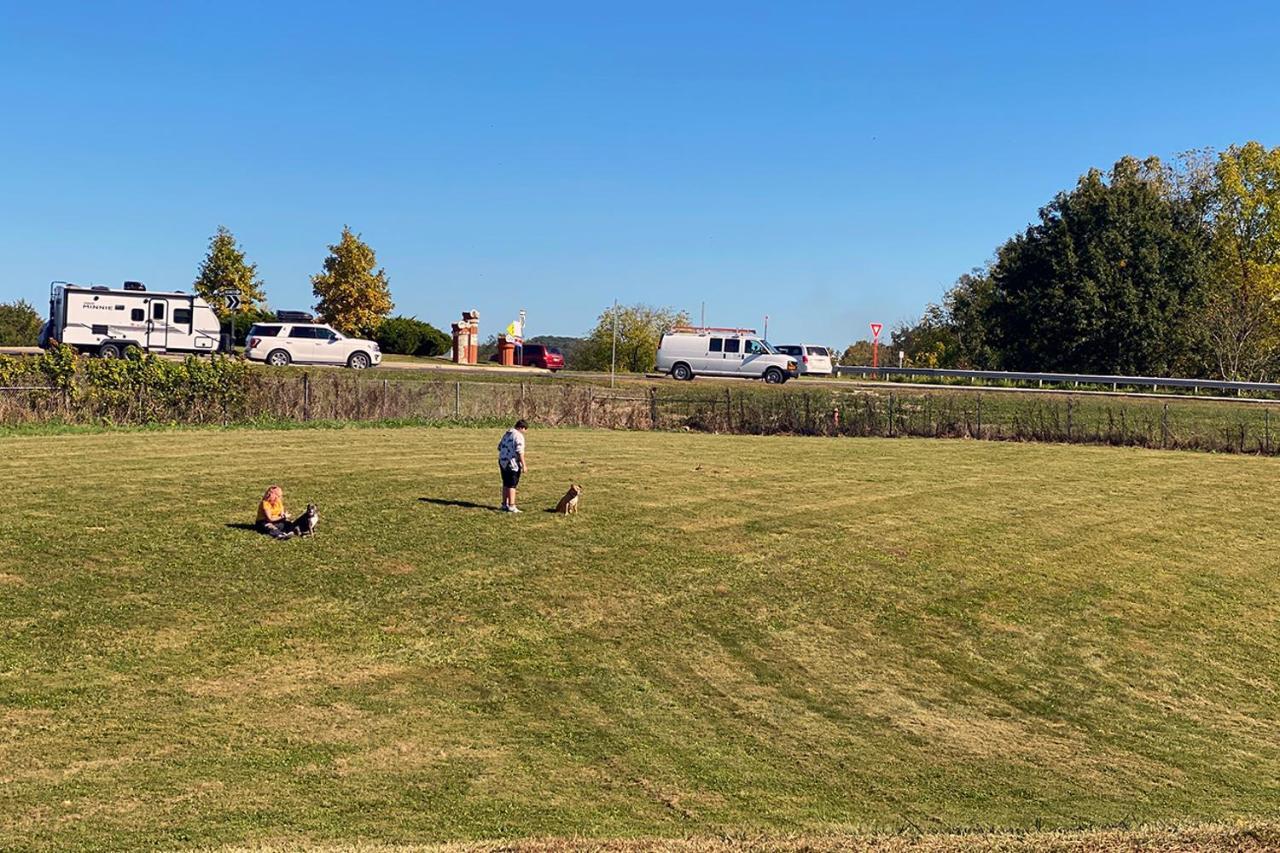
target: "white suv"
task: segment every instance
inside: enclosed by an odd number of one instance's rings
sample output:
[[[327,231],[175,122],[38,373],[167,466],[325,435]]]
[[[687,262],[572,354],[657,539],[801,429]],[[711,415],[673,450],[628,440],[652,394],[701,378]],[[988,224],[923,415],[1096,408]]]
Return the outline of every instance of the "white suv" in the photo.
[[[327,325],[310,323],[260,323],[251,327],[246,337],[245,358],[275,366],[286,366],[292,363],[307,364],[343,365],[355,369],[365,369],[380,363],[382,356],[377,343],[369,340],[346,337]]]
[[[800,375],[818,375],[829,376],[833,374],[832,360],[828,350],[824,347],[815,345],[803,344],[799,345],[778,345],[774,347],[777,351],[793,357],[798,362]]]

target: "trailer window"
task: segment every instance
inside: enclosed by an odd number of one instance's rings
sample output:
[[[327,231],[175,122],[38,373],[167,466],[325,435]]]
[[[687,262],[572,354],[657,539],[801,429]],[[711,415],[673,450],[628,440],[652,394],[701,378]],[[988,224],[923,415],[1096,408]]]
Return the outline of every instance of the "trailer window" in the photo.
[[[736,338],[731,339],[726,339],[724,345],[724,351],[727,353],[738,353],[740,350],[740,340]]]
[[[709,345],[709,352],[722,352],[723,344],[723,339],[719,338],[711,338]]]
[[[152,311],[153,319],[158,320],[164,320],[166,315],[165,307],[165,303],[159,302],[153,304],[153,309]]]
[[[145,313],[143,309],[139,308],[135,308],[131,310],[131,322],[142,322],[145,318]]]
[[[188,308],[176,308],[173,314],[173,322],[176,324],[182,324],[189,325],[192,320],[192,310]]]

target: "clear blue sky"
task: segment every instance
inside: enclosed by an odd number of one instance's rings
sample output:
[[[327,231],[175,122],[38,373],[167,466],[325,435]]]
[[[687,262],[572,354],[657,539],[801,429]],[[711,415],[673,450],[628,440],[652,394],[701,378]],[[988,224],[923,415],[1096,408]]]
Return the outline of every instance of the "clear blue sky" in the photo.
[[[24,298],[43,308],[50,279],[114,283],[134,277],[153,287],[188,288],[215,226],[230,226],[261,271],[273,307],[308,307],[309,281],[345,222],[364,235],[389,273],[397,309],[445,327],[463,308],[479,308],[486,336],[526,307],[532,333],[580,334],[614,298],[706,311],[709,323],[756,325],[769,313],[771,339],[841,344],[866,335],[867,322],[910,319],[1091,166],[1107,166],[1124,154],[1157,155],[1246,141],[1280,142],[1279,12],[1267,4],[1085,3],[772,3],[37,3],[0,1],[0,175],[0,300]]]

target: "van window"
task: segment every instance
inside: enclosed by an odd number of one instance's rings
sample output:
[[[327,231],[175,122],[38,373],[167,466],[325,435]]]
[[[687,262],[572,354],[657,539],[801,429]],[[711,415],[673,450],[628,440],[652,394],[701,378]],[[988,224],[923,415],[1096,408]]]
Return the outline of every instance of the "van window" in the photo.
[[[131,310],[131,322],[142,322],[145,318],[145,313],[143,309],[139,308],[135,308]]]
[[[173,322],[176,324],[189,325],[192,320],[192,310],[188,308],[177,308],[173,313]]]
[[[753,339],[749,339],[744,342],[745,345],[744,350],[747,354],[757,355],[767,353],[767,349],[758,341]]]
[[[740,340],[735,338],[730,339],[725,339],[724,346],[724,352],[729,353],[739,353]]]
[[[709,352],[722,352],[723,344],[723,339],[714,337],[710,339],[709,346]]]
[[[164,302],[158,302],[153,304],[153,319],[158,320],[164,320],[166,315],[166,307]]]

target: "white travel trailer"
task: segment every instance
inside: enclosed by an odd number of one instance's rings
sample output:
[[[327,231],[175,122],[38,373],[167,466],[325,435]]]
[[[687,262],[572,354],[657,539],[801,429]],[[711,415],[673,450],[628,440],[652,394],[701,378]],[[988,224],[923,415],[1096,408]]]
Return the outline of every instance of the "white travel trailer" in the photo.
[[[40,345],[46,348],[55,342],[69,345],[82,352],[97,354],[105,358],[121,357],[130,347],[156,353],[210,353],[220,350],[222,338],[219,318],[205,300],[196,295],[182,292],[148,292],[140,282],[125,282],[123,288],[115,289],[104,286],[83,286],[55,281],[51,286],[49,319],[41,331]]]
[[[797,363],[793,358],[777,352],[751,329],[703,327],[676,327],[662,336],[656,357],[656,369],[680,380],[689,380],[698,375],[763,379],[766,383],[779,384],[798,375]]]

